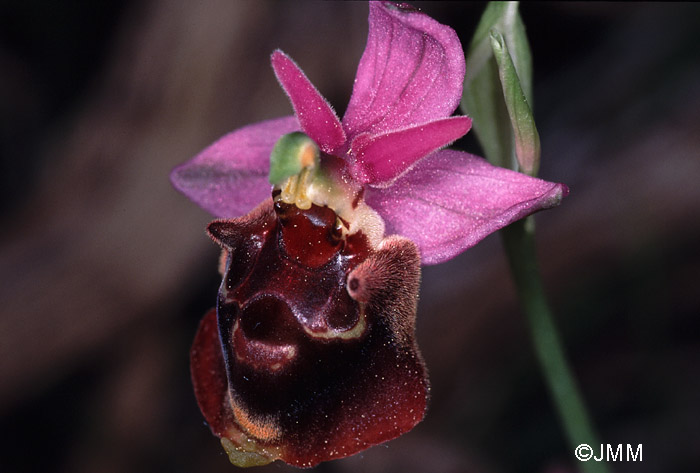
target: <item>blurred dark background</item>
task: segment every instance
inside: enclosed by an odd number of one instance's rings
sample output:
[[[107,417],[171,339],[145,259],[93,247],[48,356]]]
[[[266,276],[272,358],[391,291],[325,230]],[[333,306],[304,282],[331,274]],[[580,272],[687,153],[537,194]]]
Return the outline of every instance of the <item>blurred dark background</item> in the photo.
[[[204,423],[196,405],[189,380],[188,349],[199,319],[214,303],[218,284],[217,251],[202,232],[210,216],[170,188],[168,172],[225,132],[251,122],[292,113],[269,67],[269,55],[278,46],[293,57],[342,116],[366,37],[367,6],[362,2],[200,1],[170,0],[82,2],[27,0],[0,4],[0,472],[225,472],[235,470]],[[643,444],[643,462],[611,464],[614,472],[700,472],[700,250],[700,7],[695,4],[527,3],[521,6],[534,54],[536,111],[543,149],[542,178],[568,183],[572,193],[559,208],[537,215],[541,266],[573,367],[604,443]],[[432,399],[426,420],[406,436],[355,456],[318,466],[318,472],[574,472],[578,466],[562,432],[537,367],[497,236],[492,236],[447,264],[424,268],[417,335],[431,374]],[[481,3],[419,2],[425,12],[456,29],[466,47],[485,4]],[[469,135],[456,146],[478,153],[477,143]],[[256,471],[283,472],[292,469],[275,463]]]

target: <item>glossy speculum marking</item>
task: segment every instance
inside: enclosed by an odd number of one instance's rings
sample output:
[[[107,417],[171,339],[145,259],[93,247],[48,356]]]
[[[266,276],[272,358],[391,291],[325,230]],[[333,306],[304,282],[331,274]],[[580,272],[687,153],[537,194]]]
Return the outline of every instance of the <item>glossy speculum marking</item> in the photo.
[[[278,459],[306,468],[325,460],[347,456],[407,432],[424,417],[428,388],[424,366],[415,342],[414,325],[420,271],[418,251],[412,241],[399,237],[387,237],[374,249],[361,231],[349,235],[332,209],[313,204],[307,211],[285,202],[268,200],[246,217],[214,221],[209,227],[210,236],[223,248],[226,262],[216,310],[210,311],[201,323],[191,354],[192,373],[198,402],[209,424],[222,441],[233,463],[243,466],[262,464]]]

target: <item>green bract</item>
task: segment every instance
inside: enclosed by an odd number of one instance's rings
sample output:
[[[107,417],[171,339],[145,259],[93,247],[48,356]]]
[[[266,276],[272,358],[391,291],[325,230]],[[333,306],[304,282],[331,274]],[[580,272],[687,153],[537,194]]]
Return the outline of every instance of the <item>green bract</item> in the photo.
[[[513,132],[515,152],[521,171],[529,175],[535,176],[538,170],[540,155],[540,142],[533,115],[522,87],[512,59],[509,53],[504,37],[494,29],[490,34],[492,48],[498,67],[498,71],[506,106]]]
[[[511,169],[519,169],[515,154],[515,145],[510,116],[505,101],[499,73],[499,67],[494,56],[491,41],[491,32],[494,30],[502,35],[510,53],[520,86],[528,103],[532,104],[532,60],[524,26],[519,14],[517,2],[491,2],[486,8],[467,52],[466,75],[461,108],[473,119],[474,130],[487,158],[492,164]]]

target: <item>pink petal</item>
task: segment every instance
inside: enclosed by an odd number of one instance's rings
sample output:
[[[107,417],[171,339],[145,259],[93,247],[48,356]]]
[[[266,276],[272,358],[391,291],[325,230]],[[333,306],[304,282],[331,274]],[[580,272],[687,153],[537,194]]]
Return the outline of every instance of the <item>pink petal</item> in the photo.
[[[211,145],[194,158],[174,169],[170,176],[173,186],[203,208],[217,217],[232,218],[246,214],[262,201],[270,196],[271,187],[268,181],[269,155],[275,143],[284,134],[299,130],[299,124],[295,116],[290,116],[252,124],[229,133]]]
[[[367,188],[366,200],[385,220],[387,234],[399,234],[413,240],[419,247],[423,264],[436,264],[450,259],[475,244],[489,234],[536,211],[556,206],[568,192],[566,185],[548,182],[488,164],[484,159],[460,151],[442,150],[419,162],[413,169],[397,179],[393,185],[385,189]]]
[[[346,140],[344,131],[336,114],[329,104],[313,85],[294,61],[279,50],[273,53],[271,60],[274,71],[281,85],[289,97],[301,126],[301,130],[314,140],[324,152],[331,154],[344,145]]]
[[[371,136],[367,134],[361,134],[354,139],[351,146],[351,152],[354,159],[351,165],[352,174],[359,182],[375,184],[389,181],[395,178],[405,171],[417,161],[431,153],[451,143],[468,132],[471,126],[471,119],[465,116],[460,116],[438,120],[410,128],[379,135]]]
[[[352,96],[342,123],[349,138],[364,132],[376,134],[412,126],[448,116],[455,110],[460,100],[465,71],[464,55],[459,39],[453,30],[418,11],[384,2],[370,2],[368,43],[359,65]]]

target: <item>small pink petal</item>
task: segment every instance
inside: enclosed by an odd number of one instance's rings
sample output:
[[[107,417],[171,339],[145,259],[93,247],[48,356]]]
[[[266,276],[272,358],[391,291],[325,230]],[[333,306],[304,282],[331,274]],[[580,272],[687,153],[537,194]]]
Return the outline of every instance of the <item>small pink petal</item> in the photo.
[[[451,115],[460,101],[465,71],[465,61],[461,44],[455,32],[449,27],[441,24],[421,12],[384,2],[370,2],[368,41],[359,65],[352,96],[342,123],[349,138],[365,132],[373,134],[409,127]]]
[[[442,150],[424,159],[408,172],[397,179],[392,186],[382,189],[368,187],[365,201],[385,219],[387,234],[399,234],[413,240],[419,247],[423,264],[437,264],[450,259],[472,246],[489,234],[513,222],[537,211],[558,205],[568,191],[565,185],[549,182],[488,164],[484,159],[460,151]]]
[[[364,134],[357,136],[353,141],[351,147],[351,154],[354,158],[351,164],[351,170],[354,176],[359,182],[372,184],[387,183],[398,176],[420,159],[451,143],[468,132],[471,126],[471,119],[465,116],[458,116],[434,121],[417,126],[380,135],[371,136]]]
[[[303,131],[317,143],[322,151],[331,154],[345,144],[346,137],[339,119],[330,105],[313,85],[294,61],[278,49],[272,55],[271,60],[274,71],[281,85],[289,97]]]
[[[273,146],[282,135],[299,130],[299,124],[295,116],[290,116],[252,124],[229,133],[211,145],[194,158],[174,169],[170,176],[173,186],[203,208],[217,217],[232,218],[246,214],[264,200],[270,196],[271,187],[268,182],[269,158]]]

